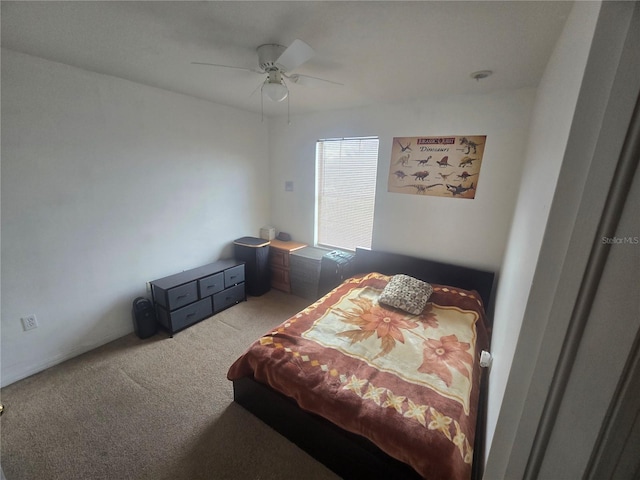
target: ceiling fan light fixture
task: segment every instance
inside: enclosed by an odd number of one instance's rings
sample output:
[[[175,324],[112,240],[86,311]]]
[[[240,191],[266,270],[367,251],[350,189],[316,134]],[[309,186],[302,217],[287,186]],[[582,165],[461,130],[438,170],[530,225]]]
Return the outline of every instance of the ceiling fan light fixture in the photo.
[[[272,70],[268,72],[268,77],[262,87],[262,93],[268,95],[266,96],[275,102],[280,102],[286,99],[288,95],[288,89],[284,83],[282,78],[282,74],[277,70]]]
[[[278,83],[273,83],[265,82],[262,88],[262,92],[267,95],[268,98],[275,102],[280,102],[286,99],[289,93],[287,88],[285,85]]]

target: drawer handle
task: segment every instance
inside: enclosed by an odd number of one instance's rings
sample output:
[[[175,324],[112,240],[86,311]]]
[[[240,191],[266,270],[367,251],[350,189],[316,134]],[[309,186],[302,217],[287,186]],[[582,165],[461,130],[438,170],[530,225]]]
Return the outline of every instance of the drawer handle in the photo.
[[[180,299],[181,299],[185,298],[189,296],[189,294],[182,294],[184,295],[180,295],[175,298],[179,300]]]
[[[186,316],[186,318],[192,317],[196,315],[196,313],[194,312],[190,313],[189,312]]]
[[[207,290],[208,289],[216,288],[218,286],[214,284],[212,285],[207,286]]]
[[[236,275],[232,275],[231,274],[230,279],[234,279],[238,276]]]

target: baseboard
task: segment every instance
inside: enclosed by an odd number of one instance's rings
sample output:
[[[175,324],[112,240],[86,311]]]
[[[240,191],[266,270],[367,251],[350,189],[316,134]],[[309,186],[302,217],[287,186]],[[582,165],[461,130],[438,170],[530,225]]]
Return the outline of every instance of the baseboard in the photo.
[[[133,327],[130,330],[109,335],[89,344],[84,344],[71,349],[56,356],[15,372],[3,372],[0,381],[0,388],[4,388],[16,382],[24,379],[83,354],[123,337],[133,332]]]

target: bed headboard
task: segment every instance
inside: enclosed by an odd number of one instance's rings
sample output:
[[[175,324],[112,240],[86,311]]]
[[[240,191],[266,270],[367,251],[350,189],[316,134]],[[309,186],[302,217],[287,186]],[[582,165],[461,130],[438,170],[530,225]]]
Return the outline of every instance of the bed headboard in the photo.
[[[392,275],[402,273],[430,283],[460,287],[467,290],[476,290],[480,295],[487,310],[489,304],[495,276],[493,272],[474,269],[466,267],[393,253],[378,251],[357,247],[354,262],[354,273],[363,273],[376,272],[387,275]]]

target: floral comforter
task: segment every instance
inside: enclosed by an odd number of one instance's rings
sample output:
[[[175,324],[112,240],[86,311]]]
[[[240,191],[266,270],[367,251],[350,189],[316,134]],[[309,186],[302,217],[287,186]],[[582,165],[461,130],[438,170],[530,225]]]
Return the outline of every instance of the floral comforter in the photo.
[[[434,291],[421,315],[416,316],[378,304],[377,299],[391,277],[374,273],[351,278],[319,300],[256,341],[231,367],[227,375],[230,380],[249,376],[294,399],[302,409],[321,415],[344,429],[366,437],[391,456],[410,465],[426,479],[470,479],[480,380],[479,354],[488,344],[483,306],[477,293],[433,284]]]

